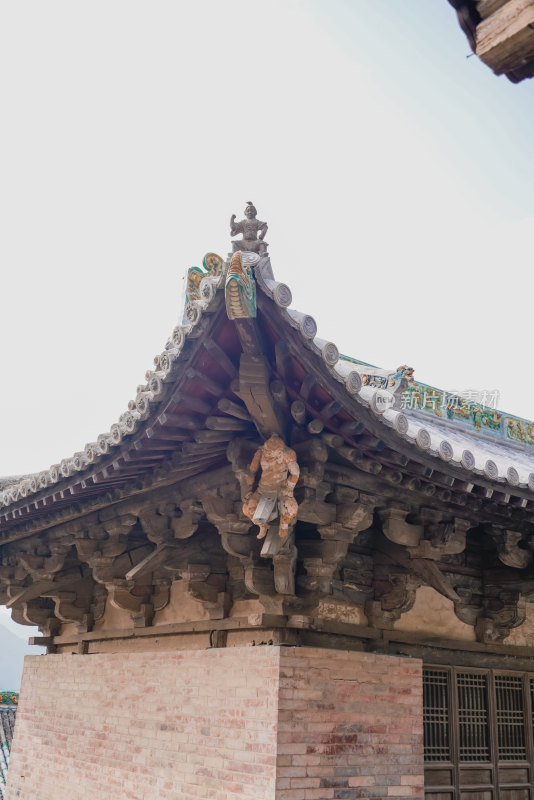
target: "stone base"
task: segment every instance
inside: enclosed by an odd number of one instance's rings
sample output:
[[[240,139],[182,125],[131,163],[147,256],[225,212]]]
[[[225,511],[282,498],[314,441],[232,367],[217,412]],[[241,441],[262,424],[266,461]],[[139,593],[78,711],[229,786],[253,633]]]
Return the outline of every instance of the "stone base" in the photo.
[[[31,656],[26,658],[5,800],[187,800],[211,798],[218,800],[325,800],[332,798],[423,798],[422,707],[421,661],[411,659],[326,649],[265,646],[178,652]]]

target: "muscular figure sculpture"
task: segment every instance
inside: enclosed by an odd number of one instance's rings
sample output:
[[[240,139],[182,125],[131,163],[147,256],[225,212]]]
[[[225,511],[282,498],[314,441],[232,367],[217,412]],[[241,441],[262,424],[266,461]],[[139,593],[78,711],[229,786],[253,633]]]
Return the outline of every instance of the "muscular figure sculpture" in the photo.
[[[279,534],[282,538],[287,536],[289,526],[297,516],[298,505],[292,493],[300,473],[295,452],[284,444],[280,437],[274,434],[256,452],[250,465],[246,483],[250,489],[245,498],[243,506],[243,513],[260,527],[258,539],[263,539],[267,533],[272,512],[277,502],[280,520]],[[257,474],[261,468],[259,480]],[[253,489],[257,480],[257,487]]]
[[[263,240],[268,228],[267,223],[256,219],[257,211],[253,204],[249,201],[245,209],[245,219],[235,223],[236,215],[232,215],[230,222],[231,236],[242,233],[244,239],[232,242],[233,252],[242,251],[254,252],[261,255],[265,253],[267,248],[267,243]]]

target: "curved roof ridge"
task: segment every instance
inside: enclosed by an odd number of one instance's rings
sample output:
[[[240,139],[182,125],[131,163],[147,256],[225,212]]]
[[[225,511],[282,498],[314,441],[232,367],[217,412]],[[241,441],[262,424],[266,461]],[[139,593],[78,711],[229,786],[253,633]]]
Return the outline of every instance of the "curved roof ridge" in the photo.
[[[487,435],[477,435],[477,424],[482,431],[484,419],[476,408],[470,428],[462,417],[464,410],[449,415],[446,408],[403,408],[403,395],[411,397],[433,388],[413,380],[413,370],[405,365],[390,373],[377,368],[365,369],[368,365],[353,358],[340,356],[335,343],[317,337],[317,326],[313,317],[290,308],[293,298],[288,286],[274,280],[269,257],[264,255],[255,266],[254,272],[257,284],[265,295],[273,301],[288,324],[299,332],[303,346],[314,351],[335,381],[343,384],[347,394],[347,402],[356,402],[369,410],[399,437],[418,450],[459,467],[465,472],[484,476],[486,480],[517,486],[534,493],[534,454],[527,451],[534,442],[534,424],[512,415],[503,415],[502,419],[532,425],[532,441],[524,442],[512,435],[517,427],[501,428],[501,435],[490,440]],[[5,509],[20,500],[36,494],[94,466],[155,414],[154,410],[164,398],[168,385],[174,383],[181,367],[181,354],[189,340],[197,339],[202,334],[204,314],[218,308],[218,297],[224,285],[225,270],[221,267],[217,274],[201,271],[198,267],[198,286],[194,296],[187,297],[183,323],[175,326],[164,350],[154,358],[154,367],[145,374],[146,384],[137,387],[137,395],[108,431],[100,434],[82,450],[43,471],[0,484],[0,509]],[[490,425],[485,425],[484,434],[493,432]],[[519,450],[517,444],[529,446]]]

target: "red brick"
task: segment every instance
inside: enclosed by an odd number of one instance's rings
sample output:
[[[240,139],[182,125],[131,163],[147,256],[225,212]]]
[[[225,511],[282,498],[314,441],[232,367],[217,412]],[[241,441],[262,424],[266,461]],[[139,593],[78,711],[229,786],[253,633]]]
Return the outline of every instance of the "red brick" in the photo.
[[[365,653],[317,649],[264,647],[200,651],[31,657],[26,662],[6,800],[108,800],[115,797],[151,800],[324,800],[348,798],[423,798],[421,663],[417,661]]]

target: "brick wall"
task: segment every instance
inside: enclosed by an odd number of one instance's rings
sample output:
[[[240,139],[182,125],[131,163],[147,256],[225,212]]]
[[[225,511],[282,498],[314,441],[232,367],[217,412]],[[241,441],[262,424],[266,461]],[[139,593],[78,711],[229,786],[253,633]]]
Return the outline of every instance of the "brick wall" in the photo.
[[[422,676],[420,661],[372,654],[310,648],[289,648],[281,651],[278,732],[277,800],[315,800],[395,797],[402,800],[424,797],[423,783]]]
[[[196,651],[114,654],[31,656],[26,659],[8,780],[7,800],[207,800],[329,800],[333,798],[423,798],[422,729],[422,686],[420,661],[314,648],[282,648],[265,646]]]
[[[162,653],[30,656],[25,659],[21,696],[8,779],[7,800],[164,800],[210,798],[217,800],[270,800],[274,797],[279,650],[271,647],[249,648]]]

